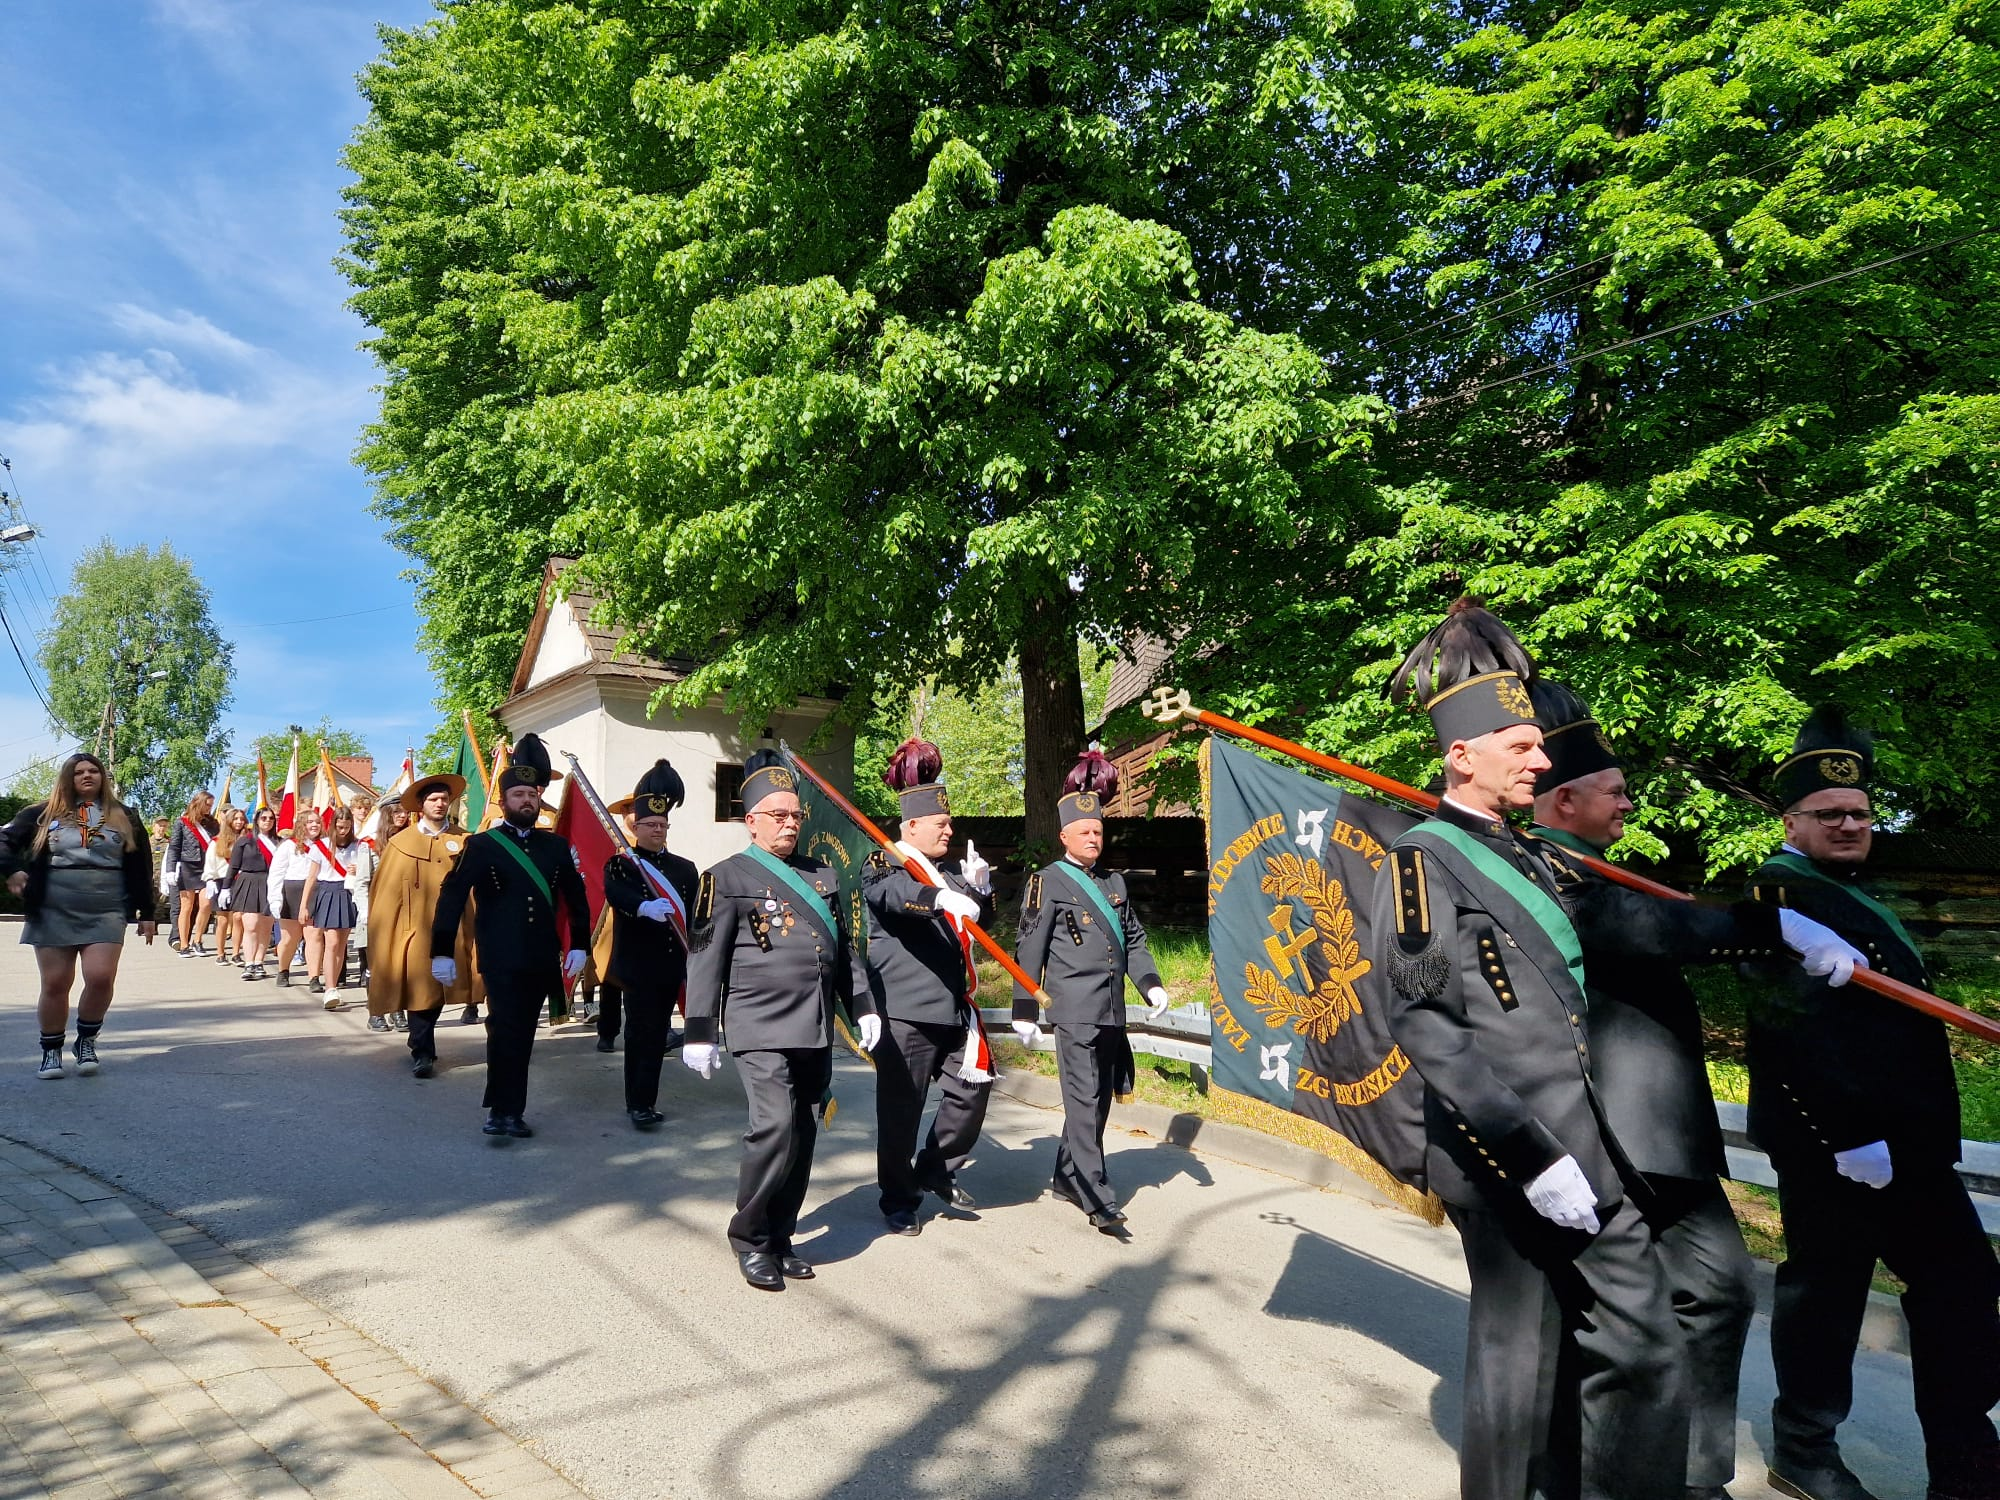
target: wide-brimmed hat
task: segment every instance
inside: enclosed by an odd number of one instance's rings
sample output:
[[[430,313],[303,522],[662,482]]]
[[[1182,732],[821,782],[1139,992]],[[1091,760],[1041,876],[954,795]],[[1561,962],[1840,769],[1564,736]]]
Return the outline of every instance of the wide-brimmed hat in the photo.
[[[455,801],[464,793],[467,784],[464,777],[454,774],[447,773],[419,778],[398,800],[399,805],[414,815],[421,814],[423,801],[432,790],[441,787],[447,790],[451,799]]]

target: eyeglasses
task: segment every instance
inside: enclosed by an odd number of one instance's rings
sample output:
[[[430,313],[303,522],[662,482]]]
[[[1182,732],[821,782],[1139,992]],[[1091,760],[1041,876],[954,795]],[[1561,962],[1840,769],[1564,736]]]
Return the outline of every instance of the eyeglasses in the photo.
[[[748,816],[768,818],[781,824],[803,824],[803,812],[774,812],[758,811]]]
[[[1814,819],[1823,829],[1832,830],[1840,829],[1850,818],[1859,828],[1870,828],[1875,820],[1875,814],[1872,808],[1858,809],[1815,809],[1802,815]]]

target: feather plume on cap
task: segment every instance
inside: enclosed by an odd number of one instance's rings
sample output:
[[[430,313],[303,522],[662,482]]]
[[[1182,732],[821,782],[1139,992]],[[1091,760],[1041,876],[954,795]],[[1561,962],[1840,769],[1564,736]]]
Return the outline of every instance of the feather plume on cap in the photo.
[[[893,792],[902,793],[915,787],[937,783],[944,767],[942,753],[935,744],[912,736],[903,742],[891,755],[883,773],[883,781]]]
[[[1084,753],[1067,774],[1064,783],[1064,793],[1069,794],[1084,792],[1093,793],[1102,800],[1115,796],[1120,782],[1120,775],[1117,765],[1099,752],[1093,750]]]
[[[678,807],[685,799],[685,788],[682,778],[666,758],[659,758],[641,777],[635,789],[635,795],[663,797]]]
[[[746,779],[761,772],[776,768],[785,768],[785,759],[777,749],[761,748],[749,754],[744,764],[744,774]]]
[[[1471,596],[1463,596],[1452,604],[1446,618],[1415,645],[1391,678],[1387,692],[1392,702],[1402,703],[1413,692],[1420,706],[1428,703],[1437,693],[1485,673],[1510,672],[1531,685],[1537,673],[1533,659],[1507,626]]]
[[[541,790],[558,778],[553,771],[548,751],[538,735],[530,733],[522,737],[509,751],[509,763],[499,777],[499,788],[503,792],[516,786],[530,786]]]

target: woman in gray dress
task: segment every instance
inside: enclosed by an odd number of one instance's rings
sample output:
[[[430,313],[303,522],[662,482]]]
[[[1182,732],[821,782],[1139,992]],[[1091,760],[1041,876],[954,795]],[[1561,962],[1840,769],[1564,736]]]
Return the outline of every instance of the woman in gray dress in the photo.
[[[139,818],[118,801],[103,763],[84,752],[65,760],[49,801],[25,808],[0,831],[0,872],[28,915],[21,941],[35,947],[41,982],[38,1012],[42,1052],[38,1078],[62,1078],[71,991],[79,966],[83,975],[74,1058],[79,1076],[98,1071],[95,1042],[111,1002],[127,920],[133,920],[149,945],[155,936],[152,853]]]

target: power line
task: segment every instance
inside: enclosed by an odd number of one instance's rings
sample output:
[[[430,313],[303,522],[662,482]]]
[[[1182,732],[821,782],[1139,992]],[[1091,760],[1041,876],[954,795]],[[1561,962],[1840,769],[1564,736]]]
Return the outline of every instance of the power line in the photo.
[[[2000,230],[2000,225],[1978,229],[1942,242],[1901,252],[1804,284],[1789,287],[1770,294],[1641,335],[1621,339],[1577,355],[1565,357],[1522,372],[1482,383],[1446,395],[1427,398],[1404,410],[1404,415],[1411,415],[1425,407],[1478,394],[1563,369],[1612,353],[1830,285],[1882,267],[1952,247]]]
[[[0,610],[0,623],[30,685],[48,715],[51,724],[61,728],[60,721],[27,661],[4,610]]]
[[[258,622],[238,627],[244,629],[256,629],[339,620],[405,608],[400,603],[338,614],[289,620]]]

